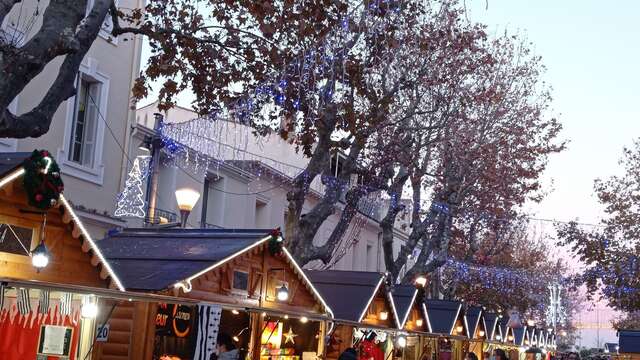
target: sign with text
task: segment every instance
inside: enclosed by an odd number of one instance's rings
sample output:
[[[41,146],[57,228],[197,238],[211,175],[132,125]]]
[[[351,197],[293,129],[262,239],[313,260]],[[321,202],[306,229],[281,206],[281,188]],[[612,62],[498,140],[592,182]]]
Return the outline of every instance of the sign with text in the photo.
[[[68,357],[70,353],[73,331],[71,327],[48,325],[41,326],[37,353],[40,355],[48,355]]]
[[[110,327],[109,324],[103,324],[105,325],[98,326],[96,330],[96,341],[99,342],[107,342],[108,340],[109,331]]]

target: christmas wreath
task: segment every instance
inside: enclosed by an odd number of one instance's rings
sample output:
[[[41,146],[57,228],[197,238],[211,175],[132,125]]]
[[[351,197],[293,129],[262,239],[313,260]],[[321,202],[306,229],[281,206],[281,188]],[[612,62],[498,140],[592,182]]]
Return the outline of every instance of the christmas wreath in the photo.
[[[60,175],[60,169],[55,161],[48,151],[44,150],[34,150],[29,158],[26,159],[23,164],[25,171],[23,178],[23,184],[27,194],[29,204],[40,209],[46,210],[55,205],[59,199],[59,195],[64,189],[64,185]]]
[[[277,229],[272,230],[270,234],[271,237],[268,242],[268,248],[270,252],[273,256],[277,256],[281,255],[283,246],[283,240],[281,236],[281,232],[279,228],[275,228]]]

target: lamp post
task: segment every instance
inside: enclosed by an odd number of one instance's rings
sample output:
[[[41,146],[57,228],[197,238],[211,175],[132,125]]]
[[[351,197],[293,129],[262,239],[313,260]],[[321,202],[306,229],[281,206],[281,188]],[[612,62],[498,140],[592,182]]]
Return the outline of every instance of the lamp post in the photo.
[[[200,197],[200,193],[195,190],[188,188],[183,188],[176,190],[175,194],[178,207],[180,211],[181,219],[181,227],[186,229],[187,221],[188,217]]]
[[[151,147],[150,172],[150,178],[147,187],[147,205],[148,203],[147,219],[146,223],[152,225],[154,224],[156,218],[157,196],[159,172],[160,160],[160,152],[163,146],[162,137],[161,139],[160,131],[162,127],[163,119],[163,115],[159,113],[154,113],[155,121],[153,135],[150,142]]]

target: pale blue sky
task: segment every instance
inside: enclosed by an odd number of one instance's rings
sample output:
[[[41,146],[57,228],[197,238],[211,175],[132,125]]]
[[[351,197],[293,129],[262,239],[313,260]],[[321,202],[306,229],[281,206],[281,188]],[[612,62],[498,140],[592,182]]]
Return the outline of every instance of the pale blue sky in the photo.
[[[520,32],[533,42],[536,53],[542,56],[548,71],[544,79],[554,87],[554,108],[564,126],[563,137],[570,141],[568,148],[564,153],[552,157],[545,178],[548,183],[553,179],[553,190],[542,203],[531,207],[538,217],[562,220],[578,219],[583,222],[596,222],[603,213],[593,193],[593,180],[598,177],[606,177],[621,171],[617,162],[625,145],[630,145],[634,138],[640,137],[640,72],[638,68],[640,55],[640,0],[488,0],[488,10],[484,0],[467,0],[469,18],[489,25],[489,32]],[[613,331],[583,331],[582,346],[594,346],[605,341],[618,342]],[[589,323],[607,322],[611,312],[603,309],[599,311],[583,311],[578,320]]]
[[[623,146],[631,144],[633,138],[640,136],[640,72],[638,68],[640,55],[640,1],[632,0],[605,1],[599,0],[488,0],[488,10],[484,0],[466,0],[470,18],[489,25],[488,32],[518,32],[526,35],[533,44],[537,54],[541,55],[548,70],[545,78],[554,88],[554,108],[564,126],[562,136],[570,141],[567,151],[551,158],[546,178],[554,181],[554,190],[542,204],[534,207],[538,216],[563,220],[578,218],[584,222],[595,222],[602,213],[592,192],[594,178],[615,174],[620,168],[617,163]]]

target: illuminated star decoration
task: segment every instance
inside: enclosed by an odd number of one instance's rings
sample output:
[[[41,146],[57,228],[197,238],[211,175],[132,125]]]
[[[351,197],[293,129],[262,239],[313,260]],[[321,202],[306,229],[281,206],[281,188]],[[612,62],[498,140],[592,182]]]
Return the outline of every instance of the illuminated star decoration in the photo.
[[[285,343],[286,345],[289,341],[290,342],[293,344],[295,344],[294,338],[299,335],[293,333],[291,326],[288,332],[283,334],[285,337]]]

